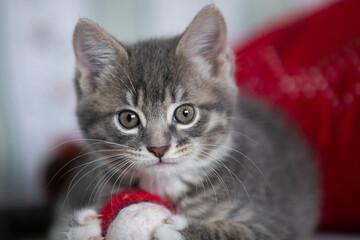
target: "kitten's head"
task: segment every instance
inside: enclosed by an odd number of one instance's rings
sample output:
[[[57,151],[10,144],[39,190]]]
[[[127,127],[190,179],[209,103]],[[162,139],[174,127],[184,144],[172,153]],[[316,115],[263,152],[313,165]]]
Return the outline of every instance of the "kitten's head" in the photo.
[[[193,169],[217,161],[226,151],[225,145],[229,142],[230,121],[236,94],[236,89],[232,77],[232,57],[228,46],[226,26],[222,14],[213,6],[208,6],[200,12],[181,36],[168,39],[153,39],[130,45],[120,43],[108,33],[96,24],[88,20],[81,20],[75,28],[73,42],[77,63],[76,83],[78,98],[77,112],[80,126],[85,136],[102,161],[120,171],[126,168],[155,173],[170,173]]]

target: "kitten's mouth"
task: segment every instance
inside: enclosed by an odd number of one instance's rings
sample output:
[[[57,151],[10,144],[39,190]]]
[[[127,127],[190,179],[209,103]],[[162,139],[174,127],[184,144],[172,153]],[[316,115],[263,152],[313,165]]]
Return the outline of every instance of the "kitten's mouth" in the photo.
[[[156,165],[173,165],[178,163],[172,162],[165,162],[161,161],[155,164]]]
[[[160,166],[158,167],[166,166],[175,165],[179,163],[171,161],[166,161],[166,160],[164,161],[163,159],[159,159],[161,160],[158,160],[158,162],[154,163],[153,166]]]

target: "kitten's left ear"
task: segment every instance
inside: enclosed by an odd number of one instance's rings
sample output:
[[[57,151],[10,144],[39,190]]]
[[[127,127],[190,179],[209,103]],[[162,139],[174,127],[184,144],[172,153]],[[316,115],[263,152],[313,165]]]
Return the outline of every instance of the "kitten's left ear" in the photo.
[[[128,55],[125,49],[113,37],[97,24],[87,19],[81,19],[76,26],[73,35],[73,46],[76,58],[77,68],[81,75],[79,80],[80,82],[80,87],[86,92],[90,92],[96,89],[97,85],[101,84],[100,80],[96,77],[107,67],[113,66],[116,62],[123,61],[128,59]]]
[[[176,54],[182,55],[191,59],[199,58],[205,61],[211,68],[211,73],[215,76],[217,75],[220,69],[225,63],[229,63],[230,59],[227,38],[227,33],[226,24],[223,15],[215,6],[211,5],[206,7],[199,12],[185,31],[180,40],[176,49]]]

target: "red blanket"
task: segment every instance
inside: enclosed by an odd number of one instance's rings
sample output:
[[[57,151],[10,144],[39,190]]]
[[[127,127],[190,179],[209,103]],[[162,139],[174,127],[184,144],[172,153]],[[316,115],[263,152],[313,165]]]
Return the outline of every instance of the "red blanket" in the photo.
[[[344,230],[360,230],[360,0],[345,0],[336,3],[312,14],[276,28],[264,35],[235,48],[235,53],[237,69],[236,74],[237,83],[243,93],[254,95],[283,108],[294,120],[299,125],[315,148],[317,152],[322,175],[323,196],[321,224],[321,228]]]

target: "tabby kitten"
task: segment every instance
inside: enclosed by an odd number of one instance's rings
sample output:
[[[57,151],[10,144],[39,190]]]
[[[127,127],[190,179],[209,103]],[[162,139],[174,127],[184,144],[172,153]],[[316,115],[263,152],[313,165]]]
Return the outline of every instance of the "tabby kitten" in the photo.
[[[76,86],[78,98],[77,112],[80,127],[93,152],[92,163],[94,168],[84,175],[80,175],[87,185],[78,197],[85,199],[84,203],[98,201],[84,210],[75,212],[73,219],[69,220],[64,239],[100,239],[99,226],[100,220],[89,225],[85,220],[95,218],[97,207],[112,194],[125,188],[140,188],[159,195],[171,203],[179,214],[167,223],[162,223],[150,233],[149,239],[202,239],[281,240],[308,239],[317,221],[317,186],[315,169],[308,148],[294,128],[287,123],[279,113],[260,103],[239,94],[234,83],[232,55],[228,45],[226,25],[223,16],[215,6],[207,6],[197,15],[182,35],[171,38],[145,40],[131,45],[121,43],[96,24],[88,20],[81,20],[75,28],[73,42],[77,63]],[[85,207],[71,197],[69,202],[74,204],[71,208]]]

